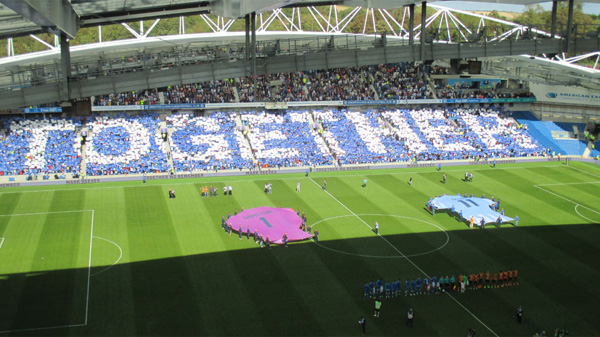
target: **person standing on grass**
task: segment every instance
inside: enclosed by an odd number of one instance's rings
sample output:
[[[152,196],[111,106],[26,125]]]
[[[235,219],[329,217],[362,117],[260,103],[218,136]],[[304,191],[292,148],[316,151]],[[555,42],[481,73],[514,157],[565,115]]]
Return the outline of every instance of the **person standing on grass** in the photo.
[[[408,311],[407,315],[407,319],[406,326],[409,327],[413,327],[414,323],[414,313],[412,308]]]
[[[518,227],[519,217],[517,214],[515,217],[515,226]]]
[[[246,232],[247,240],[251,239],[250,238],[250,229],[248,225],[247,224],[247,230]]]
[[[412,186],[413,178],[414,177],[410,176],[409,181],[409,186]]]
[[[363,179],[363,186],[361,187],[366,188],[367,186],[367,179]]]
[[[379,296],[375,301],[374,317],[380,318],[380,312],[381,304],[382,304],[379,298]]]
[[[522,322],[522,318],[523,310],[521,306],[519,306],[516,311],[516,315],[517,321],[520,325]]]
[[[444,185],[446,182],[446,174],[443,175],[443,180],[442,181]]]
[[[362,334],[362,336],[365,336],[366,332],[366,320],[364,316],[360,316],[362,317],[358,320],[359,325],[360,323]]]
[[[239,238],[241,241],[242,237],[242,233],[243,235],[242,231],[242,227],[240,224],[238,231]]]
[[[296,192],[298,192],[299,194],[301,187],[300,182],[298,180],[296,188]]]
[[[379,232],[378,234],[379,229],[379,225],[377,221],[375,224],[375,228],[374,230],[375,234],[377,234],[378,236]]]
[[[313,239],[314,237],[314,241],[318,243],[319,239],[318,237],[319,233],[317,229],[315,229]]]
[[[288,247],[287,242],[288,242],[288,238],[287,233],[284,233],[283,237],[282,238],[284,246],[284,247]]]
[[[322,190],[323,189],[325,192],[327,189],[327,183],[325,179],[323,182]]]

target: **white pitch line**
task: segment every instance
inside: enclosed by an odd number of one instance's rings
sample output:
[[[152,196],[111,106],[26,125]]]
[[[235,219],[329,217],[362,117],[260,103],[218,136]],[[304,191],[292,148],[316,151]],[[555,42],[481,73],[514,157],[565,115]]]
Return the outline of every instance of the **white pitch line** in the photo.
[[[577,208],[582,205],[576,204],[578,205],[575,205],[574,209],[577,214],[581,217],[593,223],[596,223],[597,221],[591,219],[583,215],[579,212]]]
[[[65,328],[69,328],[85,326],[87,324],[71,324],[73,325],[54,326],[46,327],[34,328],[30,328],[14,330],[10,330],[0,331],[0,334],[11,333],[18,332],[37,331],[53,329]]]
[[[600,184],[600,181],[592,181],[590,182],[582,182],[564,183],[557,183],[541,184],[536,185],[538,186],[554,186],[573,185],[581,185],[596,184]]]
[[[577,202],[567,198],[563,196],[548,190],[538,185],[532,185],[535,187],[542,190],[543,191],[553,195],[562,199],[566,201],[582,207],[588,210],[600,215],[600,212],[599,212],[584,205],[582,205]]]
[[[0,248],[1,248],[5,240],[5,238],[3,237],[0,238],[1,239],[0,244]]]
[[[45,212],[31,213],[11,214],[0,214],[0,217],[13,216],[25,216],[38,215],[57,214],[68,213],[87,212],[93,212],[93,210],[71,210],[69,211],[61,211]]]
[[[87,325],[88,321],[89,306],[90,288],[91,271],[92,257],[93,235],[94,221],[95,211],[91,209],[92,213],[91,225],[90,242],[89,252],[88,271],[87,289],[86,294],[86,305],[85,316],[84,325]]]
[[[95,236],[92,238],[103,240],[113,244],[114,245],[119,249],[120,253],[120,255],[116,261],[111,265],[99,271],[92,274],[90,275],[93,276],[97,275],[111,268],[117,264],[121,259],[123,255],[123,252],[120,246],[114,242],[108,239],[96,236]]]
[[[131,187],[149,187],[169,185],[170,186],[181,186],[197,184],[199,181],[184,183],[166,183],[166,181],[173,181],[169,179],[159,179],[159,181],[164,183],[141,186],[133,185],[96,187],[55,189],[29,190],[19,191],[20,190],[8,191],[0,191],[0,194],[21,193],[36,193],[62,191],[97,190],[112,189],[117,189]],[[383,175],[406,175],[424,173],[433,173],[439,172],[436,167],[436,172],[422,170],[416,171],[403,171],[407,168],[385,168],[379,169],[375,168],[367,171],[392,170],[403,170],[400,172],[373,173],[351,175],[340,175],[345,177],[363,177],[366,175],[372,176]],[[236,183],[253,183],[257,180],[264,180],[258,178],[263,176],[258,175],[254,176],[257,179],[245,180],[234,180],[238,177],[249,177],[246,175],[239,175],[237,176],[222,176],[223,179],[219,182],[232,181]],[[539,168],[554,167],[557,165],[545,165],[533,166],[522,167],[509,167],[499,168],[503,170]],[[341,176],[335,173],[346,172],[350,171],[331,171],[332,175],[319,175],[319,177],[329,178],[332,177],[337,177]],[[444,168],[442,172],[464,172],[464,169],[458,169],[450,170]],[[298,180],[297,176],[292,177],[281,177],[276,180]],[[480,168],[473,168],[469,171],[485,171],[488,169]],[[192,179],[215,178],[217,177],[205,177],[201,178],[181,178],[184,179]],[[292,173],[282,172],[281,175],[296,174]],[[74,186],[72,185],[54,185],[57,186]],[[232,180],[227,180],[228,177],[235,178]],[[123,182],[137,182],[135,181],[120,181]],[[461,166],[469,166],[467,163]],[[109,182],[99,182],[102,183],[111,183]]]
[[[574,169],[587,174],[595,177],[600,178],[600,175],[597,175],[593,173],[586,171],[582,169],[571,166],[568,166],[569,168]]]
[[[34,328],[29,328],[13,330],[8,330],[0,331],[0,334],[19,332],[36,331],[55,329],[79,327],[86,326],[88,320],[89,298],[90,280],[91,264],[92,244],[94,217],[94,210],[73,210],[69,211],[61,211],[38,213],[29,213],[6,215],[0,215],[1,216],[23,216],[32,215],[55,214],[65,213],[86,212],[92,212],[91,229],[90,246],[88,266],[88,279],[87,283],[86,300],[86,305],[85,322],[81,324],[75,324],[58,326],[54,326]],[[4,238],[2,238],[2,242],[0,244],[0,248],[4,242]]]
[[[418,270],[429,279],[431,277],[422,269],[394,245],[390,242],[383,236],[376,234],[378,236],[382,239],[391,247],[403,257]],[[494,336],[499,337],[493,330],[484,323],[474,314],[467,308],[449,293],[445,292],[450,298],[460,306],[469,314],[474,318],[482,325],[491,332]],[[372,227],[340,201],[336,198],[328,191],[324,190],[328,195],[336,201],[343,207],[372,230]],[[320,185],[311,178],[309,179],[316,185],[320,187]]]

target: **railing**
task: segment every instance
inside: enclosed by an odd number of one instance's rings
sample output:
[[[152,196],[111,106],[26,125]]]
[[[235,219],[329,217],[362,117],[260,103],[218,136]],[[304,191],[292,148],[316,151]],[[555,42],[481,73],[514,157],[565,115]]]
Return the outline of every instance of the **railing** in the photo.
[[[197,44],[186,47],[179,45],[168,50],[148,49],[138,54],[108,58],[100,57],[82,60],[72,59],[71,66],[71,78],[91,79],[144,70],[152,72],[186,65],[224,62],[247,59],[245,43],[233,43],[209,46]],[[343,34],[332,35],[323,33],[322,36],[315,36],[304,38],[277,39],[257,41],[256,58],[284,55],[299,55],[309,53],[340,51],[383,47],[406,46],[410,41],[405,37],[385,36],[381,34],[365,35]],[[508,27],[499,25],[471,30],[471,34],[465,34],[464,29],[437,29],[427,28],[424,39],[426,44],[485,44],[489,48],[508,40],[527,40],[550,39],[549,27]],[[15,90],[62,82],[62,70],[59,63],[54,60],[46,64],[12,68],[7,64],[0,72],[0,91]],[[599,38],[600,25],[574,25],[570,38]],[[559,25],[555,38],[564,38],[565,30]],[[418,45],[420,41],[420,31],[414,36],[414,43]],[[103,45],[99,44],[97,48],[101,49]]]

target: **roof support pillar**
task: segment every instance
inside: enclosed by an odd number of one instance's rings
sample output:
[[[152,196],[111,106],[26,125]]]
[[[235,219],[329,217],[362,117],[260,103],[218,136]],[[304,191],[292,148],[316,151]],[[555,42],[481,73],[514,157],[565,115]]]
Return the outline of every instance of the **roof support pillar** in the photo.
[[[556,34],[557,16],[557,8],[558,0],[553,0],[552,4],[551,19],[551,38],[554,38]]]
[[[256,77],[256,23],[256,12],[252,12],[251,15],[251,54],[252,68],[251,66],[253,81],[254,81]]]
[[[567,33],[566,38],[567,48],[567,52],[568,52],[572,49],[571,46],[571,42],[573,30],[573,18],[574,0],[569,0],[568,5],[568,12]]]
[[[60,94],[61,100],[66,101],[70,100],[70,91],[69,80],[71,77],[71,66],[70,55],[69,42],[65,33],[61,33],[60,38],[61,60],[62,77],[61,78],[63,86]]]
[[[409,7],[409,45],[414,45],[414,24],[415,8],[415,4],[410,4]]]
[[[423,60],[425,59],[425,46],[426,24],[427,12],[426,14],[427,6],[427,2],[423,0],[421,7],[421,25],[420,46],[420,59]]]

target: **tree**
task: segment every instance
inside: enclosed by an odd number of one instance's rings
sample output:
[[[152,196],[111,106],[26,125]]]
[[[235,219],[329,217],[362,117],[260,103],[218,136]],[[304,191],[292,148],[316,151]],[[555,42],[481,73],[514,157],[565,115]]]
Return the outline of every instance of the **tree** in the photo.
[[[521,25],[534,26],[540,27],[549,23],[546,17],[545,12],[542,6],[538,4],[534,5],[528,5],[523,13],[513,20]]]

